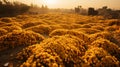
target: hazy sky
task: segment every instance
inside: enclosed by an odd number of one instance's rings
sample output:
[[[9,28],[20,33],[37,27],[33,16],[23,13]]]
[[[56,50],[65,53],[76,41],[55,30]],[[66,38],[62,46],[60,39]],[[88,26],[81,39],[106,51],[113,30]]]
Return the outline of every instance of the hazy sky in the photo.
[[[20,1],[24,3],[29,3],[27,4],[33,3],[41,6],[42,4],[46,5],[45,4],[50,8],[73,8],[79,5],[82,5],[83,8],[93,7],[97,8],[101,8],[103,6],[107,6],[113,9],[120,9],[120,0],[18,0],[16,1]]]

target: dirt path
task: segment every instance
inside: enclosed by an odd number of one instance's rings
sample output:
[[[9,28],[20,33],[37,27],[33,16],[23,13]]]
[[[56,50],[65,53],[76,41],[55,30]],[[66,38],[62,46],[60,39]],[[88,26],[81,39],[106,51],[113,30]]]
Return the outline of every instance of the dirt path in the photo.
[[[4,67],[4,64],[8,63],[13,66],[16,67],[18,67],[19,66],[21,62],[15,59],[16,54],[21,50],[26,47],[24,46],[20,46],[13,49],[10,49],[3,51],[0,52],[0,67]]]

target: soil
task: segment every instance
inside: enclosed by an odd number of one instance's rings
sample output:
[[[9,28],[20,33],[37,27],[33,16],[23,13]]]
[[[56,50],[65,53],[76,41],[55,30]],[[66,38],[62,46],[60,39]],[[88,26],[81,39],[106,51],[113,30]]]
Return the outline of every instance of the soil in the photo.
[[[0,67],[5,67],[5,64],[7,64],[8,63],[9,66],[8,67],[19,67],[21,63],[23,62],[19,61],[17,59],[15,59],[16,55],[18,52],[21,51],[22,49],[25,48],[25,46],[19,46],[14,48],[10,48],[8,50],[5,50],[0,52],[0,58],[1,60],[0,60]],[[7,67],[7,66],[6,66]]]

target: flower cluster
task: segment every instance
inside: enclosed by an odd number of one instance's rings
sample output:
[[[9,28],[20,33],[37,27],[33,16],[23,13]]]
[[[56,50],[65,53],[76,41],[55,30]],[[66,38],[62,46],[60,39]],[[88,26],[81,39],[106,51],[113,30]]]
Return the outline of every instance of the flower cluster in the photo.
[[[32,45],[37,43],[41,43],[39,42],[45,39],[44,38],[42,35],[35,33],[31,31],[21,31],[17,30],[15,31],[14,31],[5,35],[1,36],[0,39],[0,51],[5,48],[7,49],[8,48],[13,48],[20,45],[27,45],[25,46]]]

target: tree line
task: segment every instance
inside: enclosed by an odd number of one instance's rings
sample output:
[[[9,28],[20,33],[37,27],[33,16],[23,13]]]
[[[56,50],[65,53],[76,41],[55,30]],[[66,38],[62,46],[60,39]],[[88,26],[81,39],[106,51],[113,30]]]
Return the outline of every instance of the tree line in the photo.
[[[15,16],[19,14],[22,14],[28,11],[30,7],[30,6],[27,5],[23,3],[15,1],[16,2],[11,2],[8,0],[0,0],[0,17],[11,16]]]
[[[93,15],[91,16],[97,15],[101,15],[108,19],[119,19],[120,17],[120,10],[114,10],[110,8],[106,7],[108,6],[103,6],[103,7],[96,10],[92,7],[89,7],[88,10],[85,10],[84,8],[84,12],[82,6],[78,6],[76,7],[75,7],[74,11],[75,9],[75,13],[79,14],[88,15]],[[82,13],[85,12],[84,14]]]
[[[32,14],[45,13],[47,12],[49,8],[47,7],[49,6],[43,5],[40,7],[37,5],[33,4],[29,5],[16,1],[11,2],[10,0],[0,0],[0,17],[7,17],[16,16],[22,14]]]

